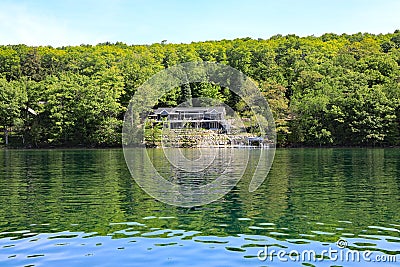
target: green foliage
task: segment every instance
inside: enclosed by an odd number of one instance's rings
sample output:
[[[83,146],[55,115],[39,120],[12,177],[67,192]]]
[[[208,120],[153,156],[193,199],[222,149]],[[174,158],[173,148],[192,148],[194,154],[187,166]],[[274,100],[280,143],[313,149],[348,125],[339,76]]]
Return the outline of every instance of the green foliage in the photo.
[[[2,76],[8,80],[13,80],[18,79],[21,73],[20,59],[17,52],[11,48],[9,47],[0,47],[0,77]]]
[[[13,135],[22,136],[26,146],[115,146],[121,143],[121,128],[124,111],[136,89],[158,71],[182,62],[193,61],[209,61],[227,64],[240,70],[256,82],[263,95],[267,98],[275,119],[279,142],[283,145],[311,145],[315,146],[330,145],[400,145],[400,35],[397,30],[394,34],[376,35],[364,33],[336,35],[328,32],[320,37],[309,36],[301,38],[295,35],[276,35],[267,40],[246,38],[231,40],[199,42],[188,44],[155,44],[148,46],[105,43],[94,46],[86,45],[56,48],[48,47],[29,47],[25,45],[0,46],[0,127]],[[193,98],[210,98],[227,104],[245,115],[247,110],[238,96],[223,88],[212,84],[194,83],[176,88],[159,100],[157,106],[175,106]],[[242,76],[230,82],[232,87],[241,81]],[[156,128],[150,136],[158,135]],[[149,95],[154,94],[149,87]]]
[[[162,140],[162,130],[163,128],[162,123],[157,123],[152,121],[146,120],[145,125],[145,130],[144,137],[147,145],[151,146],[156,147],[160,145]]]
[[[2,78],[0,80],[0,127],[3,128],[4,133],[5,137],[5,142],[8,146],[8,140],[10,128],[14,126],[20,126],[22,114],[26,107],[25,105],[27,98],[26,91],[22,83],[15,81],[8,82],[6,79]]]

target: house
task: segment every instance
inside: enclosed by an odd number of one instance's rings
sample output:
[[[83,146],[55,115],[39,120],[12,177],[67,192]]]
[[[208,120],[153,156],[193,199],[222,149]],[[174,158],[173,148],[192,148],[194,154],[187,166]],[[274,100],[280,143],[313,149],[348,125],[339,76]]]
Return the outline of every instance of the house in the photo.
[[[163,127],[174,129],[182,129],[186,128],[193,129],[201,129],[214,130],[229,133],[230,129],[230,125],[225,118],[226,114],[225,107],[217,106],[213,107],[186,107],[164,108],[157,108],[147,117],[156,122],[163,122]]]

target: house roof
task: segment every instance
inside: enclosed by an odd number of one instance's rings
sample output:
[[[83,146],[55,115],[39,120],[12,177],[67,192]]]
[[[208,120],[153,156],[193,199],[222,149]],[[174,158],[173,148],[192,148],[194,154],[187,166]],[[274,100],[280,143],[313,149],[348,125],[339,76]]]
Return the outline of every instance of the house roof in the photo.
[[[221,106],[216,106],[214,107],[185,107],[165,108],[158,108],[154,110],[154,114],[166,114],[164,113],[173,114],[177,114],[181,112],[185,112],[202,113],[224,113],[225,111],[225,107]]]

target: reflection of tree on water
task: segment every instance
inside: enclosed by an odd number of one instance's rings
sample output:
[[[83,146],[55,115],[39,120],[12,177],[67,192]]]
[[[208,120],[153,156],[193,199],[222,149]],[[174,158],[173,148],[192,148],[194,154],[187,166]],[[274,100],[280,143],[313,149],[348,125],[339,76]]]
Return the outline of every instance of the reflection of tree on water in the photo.
[[[398,248],[398,231],[390,231],[389,227],[399,230],[400,165],[398,149],[299,149],[283,150],[279,149],[268,179],[256,192],[249,193],[247,176],[219,201],[190,210],[165,204],[148,195],[134,182],[126,168],[121,150],[98,150],[76,151],[69,150],[39,151],[0,151],[0,219],[3,239],[7,232],[27,230],[37,233],[49,233],[67,231],[94,233],[100,236],[111,235],[115,238],[130,237],[116,234],[118,230],[130,228],[142,234],[153,228],[192,231],[201,231],[201,235],[218,237],[244,234],[270,237],[272,232],[279,232],[288,235],[272,236],[277,240],[285,241],[294,238],[334,243],[342,233],[349,233],[362,240],[364,235],[373,235],[381,240],[367,240],[377,244],[376,249]],[[137,170],[136,175],[151,174],[144,164],[145,153],[135,150],[133,160],[145,167]],[[145,225],[136,225],[110,224],[117,222],[137,222]],[[154,160],[162,154],[162,150],[153,148]],[[316,234],[311,231],[331,232],[335,235]],[[7,234],[24,238],[24,232]],[[386,230],[370,228],[370,226],[387,226]],[[169,165],[165,173],[173,174]],[[155,219],[143,219],[152,215]],[[250,220],[238,220],[246,217]]]

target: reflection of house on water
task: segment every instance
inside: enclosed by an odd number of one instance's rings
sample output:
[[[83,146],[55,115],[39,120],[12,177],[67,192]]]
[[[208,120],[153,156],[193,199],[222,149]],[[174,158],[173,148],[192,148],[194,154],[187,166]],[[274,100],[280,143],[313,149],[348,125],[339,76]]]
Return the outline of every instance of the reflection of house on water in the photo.
[[[161,125],[163,129],[168,131],[163,131],[163,145],[174,147],[268,147],[268,143],[266,139],[262,137],[248,135],[244,130],[240,133],[233,133],[234,126],[233,119],[227,119],[225,107],[221,106],[215,106],[213,107],[189,107],[159,108],[155,109],[148,117],[153,125]]]

